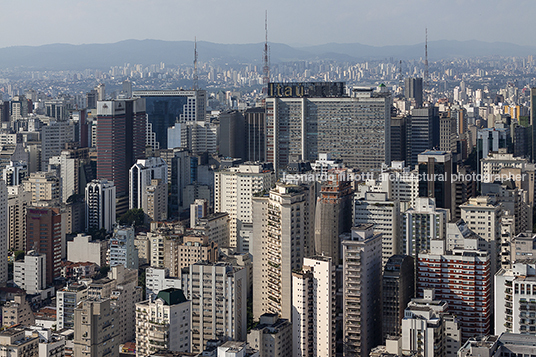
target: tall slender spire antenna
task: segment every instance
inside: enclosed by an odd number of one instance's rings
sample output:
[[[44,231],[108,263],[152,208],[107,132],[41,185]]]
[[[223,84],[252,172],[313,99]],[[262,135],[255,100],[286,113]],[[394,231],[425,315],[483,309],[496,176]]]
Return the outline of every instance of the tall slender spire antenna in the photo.
[[[198,90],[198,80],[197,63],[198,59],[197,44],[196,37],[194,37],[194,64],[193,83],[193,90]]]
[[[428,89],[429,83],[428,60],[428,55],[427,36],[427,28],[425,28],[425,59],[424,63],[425,67],[424,74],[424,88],[426,92]]]
[[[263,91],[263,96],[267,96],[268,92],[268,84],[270,80],[270,74],[269,51],[268,41],[267,20],[267,9],[265,12],[265,41],[263,57],[263,86],[262,93]]]

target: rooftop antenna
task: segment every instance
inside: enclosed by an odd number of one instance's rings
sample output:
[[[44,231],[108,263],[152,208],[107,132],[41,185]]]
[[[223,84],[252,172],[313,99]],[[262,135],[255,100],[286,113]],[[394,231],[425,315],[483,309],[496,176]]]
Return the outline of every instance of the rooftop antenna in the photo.
[[[424,76],[424,84],[425,92],[428,91],[429,80],[428,78],[429,74],[428,69],[428,55],[427,36],[427,28],[425,28],[425,59],[424,63],[425,67]]]
[[[270,75],[269,52],[268,42],[267,19],[267,10],[265,10],[265,41],[263,57],[263,86],[262,93],[263,91],[263,96],[267,96],[268,92],[268,84],[270,80]]]
[[[198,59],[197,44],[196,37],[194,37],[194,64],[193,83],[193,90],[198,90],[198,82],[197,63]]]

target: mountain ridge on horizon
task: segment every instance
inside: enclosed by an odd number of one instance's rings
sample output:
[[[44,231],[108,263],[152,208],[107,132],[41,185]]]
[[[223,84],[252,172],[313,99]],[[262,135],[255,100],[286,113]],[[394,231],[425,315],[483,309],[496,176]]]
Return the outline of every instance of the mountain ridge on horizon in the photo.
[[[125,63],[132,63],[146,65],[163,62],[169,65],[191,65],[193,61],[193,41],[184,40],[174,41],[147,39],[141,40],[128,39],[112,43],[76,44],[57,43],[35,46],[13,46],[0,48],[0,69],[11,68],[22,68],[38,70],[63,70],[104,69]],[[424,44],[375,46],[358,43],[330,43],[300,47],[279,43],[269,42],[271,63],[277,63],[295,60],[334,60],[343,61],[374,60],[390,58],[398,60],[418,60],[424,57]],[[428,52],[430,60],[457,58],[500,56],[526,56],[536,54],[536,47],[520,45],[506,42],[487,42],[476,40],[459,41],[455,40],[428,41]],[[262,63],[263,42],[244,44],[223,44],[206,41],[197,41],[200,62],[227,63]]]

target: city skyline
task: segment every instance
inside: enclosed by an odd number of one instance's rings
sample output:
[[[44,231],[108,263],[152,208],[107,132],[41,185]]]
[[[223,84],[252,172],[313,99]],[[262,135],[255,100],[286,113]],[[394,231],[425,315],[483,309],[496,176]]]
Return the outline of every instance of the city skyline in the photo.
[[[25,8],[13,3],[4,4],[0,19],[6,28],[16,29],[17,36],[0,38],[0,48],[15,46],[34,46],[55,43],[83,44],[96,43],[111,43],[128,39],[156,39],[170,41],[197,39],[212,42],[232,44],[257,43],[264,39],[264,14],[268,11],[268,36],[270,41],[299,47],[332,43],[359,43],[372,46],[411,45],[424,42],[425,28],[428,28],[428,40],[476,40],[488,42],[507,42],[527,46],[536,46],[536,42],[529,34],[536,30],[536,25],[529,18],[536,8],[536,4],[525,0],[505,1],[442,1],[412,0],[408,2],[389,0],[380,3],[339,0],[336,4],[317,1],[284,2],[277,0],[267,3],[253,3],[242,0],[233,0],[225,2],[206,1],[198,2],[171,2],[164,0],[142,0],[130,1],[122,0],[89,2],[58,0],[43,2],[31,0]],[[497,25],[505,22],[505,14],[509,14],[514,7],[523,11],[516,11],[515,21],[518,26],[504,26],[497,32]],[[42,18],[56,19],[43,25]],[[24,27],[20,26],[20,18],[24,18]],[[201,8],[204,12],[198,15]]]

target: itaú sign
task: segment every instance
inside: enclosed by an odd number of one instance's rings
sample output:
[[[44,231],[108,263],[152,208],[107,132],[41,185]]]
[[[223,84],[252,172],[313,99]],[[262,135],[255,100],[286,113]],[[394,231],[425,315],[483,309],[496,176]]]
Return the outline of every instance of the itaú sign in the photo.
[[[297,97],[340,97],[344,95],[345,82],[317,82],[295,83],[280,83],[274,82],[268,84],[268,97],[288,98]]]

